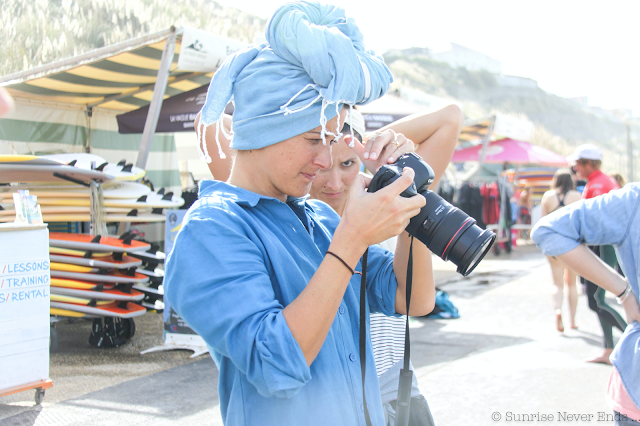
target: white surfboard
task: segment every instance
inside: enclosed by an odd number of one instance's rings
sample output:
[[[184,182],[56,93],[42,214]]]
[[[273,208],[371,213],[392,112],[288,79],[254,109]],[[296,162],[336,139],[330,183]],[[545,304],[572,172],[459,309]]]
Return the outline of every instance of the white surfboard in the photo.
[[[150,193],[137,199],[105,199],[104,202],[105,207],[117,207],[134,209],[143,208],[180,208],[184,203],[184,199],[171,193],[163,195],[155,193]],[[55,198],[38,198],[39,205],[74,206],[90,206],[90,198]]]
[[[128,163],[124,160],[116,164],[107,162],[104,158],[94,154],[84,153],[66,153],[62,154],[45,155],[41,158],[58,161],[81,169],[90,170],[94,169],[102,171],[107,174],[114,176],[115,180],[134,181],[140,179],[146,174],[146,171],[133,165],[132,163]]]
[[[149,281],[149,277],[138,274],[134,276],[130,276],[123,274],[109,274],[105,275],[101,274],[74,272],[51,270],[50,272],[52,278],[62,278],[66,279],[98,282],[111,283],[145,283]]]
[[[112,214],[105,214],[105,223],[112,223],[120,222],[131,223],[150,223],[163,222],[166,220],[166,216],[162,214],[143,213],[132,215],[112,213]],[[42,219],[44,223],[64,222],[88,222],[92,219],[90,213],[74,213],[46,214],[42,213]],[[15,216],[11,215],[5,215],[0,217],[0,223],[15,222]]]
[[[111,181],[102,185],[103,198],[108,199],[137,199],[142,196],[148,195],[151,191],[148,186],[140,183],[119,181]],[[28,185],[23,189],[29,189],[31,195],[36,195],[39,199],[46,198],[90,198],[90,189],[79,186],[64,188],[56,187],[52,188],[45,185],[41,188],[35,185]],[[12,199],[12,195],[15,190],[10,192],[0,192],[0,200]]]

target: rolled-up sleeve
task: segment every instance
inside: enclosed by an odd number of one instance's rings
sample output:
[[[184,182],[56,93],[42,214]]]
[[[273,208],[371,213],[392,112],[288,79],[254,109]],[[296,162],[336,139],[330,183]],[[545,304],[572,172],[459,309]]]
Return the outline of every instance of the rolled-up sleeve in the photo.
[[[532,239],[545,255],[552,256],[560,255],[570,251],[582,243],[590,245],[613,245],[620,244],[627,235],[630,224],[630,212],[624,199],[628,194],[623,191],[613,191],[607,194],[590,199],[579,201],[556,211],[540,219],[533,228],[531,235]]]
[[[291,397],[312,378],[301,349],[291,333],[282,312],[283,307],[276,298],[271,280],[257,242],[252,240],[240,226],[206,218],[194,218],[185,222],[177,238],[166,265],[165,292],[170,305],[205,342],[219,354],[230,359],[263,396]]]

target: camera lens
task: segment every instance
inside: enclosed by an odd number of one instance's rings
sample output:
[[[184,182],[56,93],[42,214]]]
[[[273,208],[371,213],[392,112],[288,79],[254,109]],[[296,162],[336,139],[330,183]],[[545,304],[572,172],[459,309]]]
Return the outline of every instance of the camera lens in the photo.
[[[483,230],[476,225],[476,221],[465,213],[447,202],[432,191],[424,190],[419,193],[428,201],[419,214],[412,219],[407,229],[409,233],[419,239],[434,253],[444,260],[450,260],[458,267],[457,272],[465,276],[472,272],[488,251],[496,237],[494,233],[488,230]]]

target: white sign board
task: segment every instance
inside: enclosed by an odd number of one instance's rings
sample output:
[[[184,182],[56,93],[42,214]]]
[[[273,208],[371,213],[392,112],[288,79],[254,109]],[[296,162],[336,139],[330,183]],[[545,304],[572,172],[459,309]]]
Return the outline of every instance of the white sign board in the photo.
[[[493,130],[493,135],[509,138],[516,140],[528,142],[530,141],[531,135],[534,127],[533,123],[525,119],[522,119],[507,115],[496,113],[496,119]]]
[[[215,35],[201,30],[185,27],[183,33],[177,69],[181,71],[204,72],[211,72],[217,69],[227,56],[247,46],[247,43]]]

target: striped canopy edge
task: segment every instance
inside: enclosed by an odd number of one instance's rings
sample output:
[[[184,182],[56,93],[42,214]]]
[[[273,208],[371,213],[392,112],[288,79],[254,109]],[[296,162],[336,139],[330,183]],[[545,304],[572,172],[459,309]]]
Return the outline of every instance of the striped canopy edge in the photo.
[[[172,35],[176,36],[175,50],[164,98],[183,93],[209,83],[213,73],[176,71],[181,44],[182,28],[171,27],[165,30],[94,50],[80,55],[57,61],[28,70],[0,77],[0,86],[4,86],[13,97],[34,100],[47,101],[82,106],[88,110],[97,107],[108,109],[118,112],[127,112],[148,105],[151,100],[164,48],[168,38]]]

